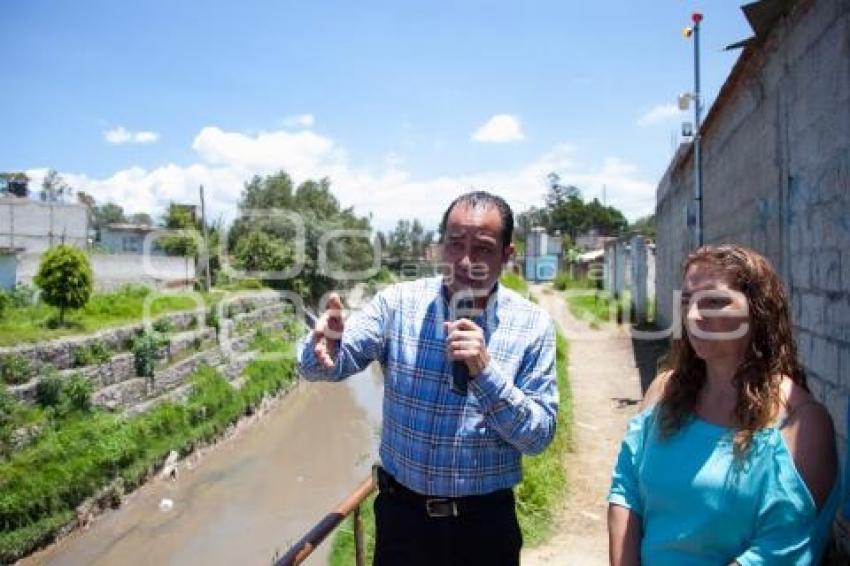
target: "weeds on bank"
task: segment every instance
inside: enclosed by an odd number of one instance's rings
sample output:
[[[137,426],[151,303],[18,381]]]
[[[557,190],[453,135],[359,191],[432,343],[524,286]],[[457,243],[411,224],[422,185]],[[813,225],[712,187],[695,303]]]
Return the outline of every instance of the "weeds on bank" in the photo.
[[[129,418],[99,410],[88,413],[72,412],[57,426],[49,426],[34,444],[12,455],[0,464],[0,563],[12,562],[50,539],[59,528],[74,518],[76,506],[110,485],[119,493],[136,487],[160,464],[171,450],[186,454],[199,444],[213,440],[241,416],[256,409],[265,394],[273,394],[296,379],[290,343],[267,336],[258,346],[268,353],[277,352],[284,354],[269,361],[255,360],[245,369],[243,387],[237,391],[215,370],[209,367],[200,367],[192,376],[193,389],[186,403],[162,402],[146,413]]]

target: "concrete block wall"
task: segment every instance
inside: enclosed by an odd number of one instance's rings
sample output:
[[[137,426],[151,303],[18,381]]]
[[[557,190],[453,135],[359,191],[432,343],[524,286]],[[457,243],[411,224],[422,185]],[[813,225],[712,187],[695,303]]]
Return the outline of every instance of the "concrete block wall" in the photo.
[[[90,254],[89,258],[94,276],[94,285],[97,290],[104,291],[114,290],[126,284],[142,284],[157,289],[182,287],[185,282],[192,282],[196,275],[194,258],[186,257],[154,255],[147,257],[147,265],[143,256],[139,254]],[[35,253],[23,253],[18,256],[16,283],[30,285],[39,268],[42,252]]]
[[[848,399],[850,395],[850,3],[845,0],[798,1],[789,14],[779,21],[765,41],[742,55],[706,120],[703,136],[704,230],[706,243],[737,242],[761,251],[780,273],[789,293],[800,358],[806,369],[812,391],[828,408],[835,424],[842,463],[846,465],[848,440]],[[685,217],[693,189],[693,161],[688,147],[681,148],[658,187],[656,217],[658,232],[656,266],[656,299],[661,324],[669,324],[673,310],[672,292],[680,286],[681,262],[695,245]]]

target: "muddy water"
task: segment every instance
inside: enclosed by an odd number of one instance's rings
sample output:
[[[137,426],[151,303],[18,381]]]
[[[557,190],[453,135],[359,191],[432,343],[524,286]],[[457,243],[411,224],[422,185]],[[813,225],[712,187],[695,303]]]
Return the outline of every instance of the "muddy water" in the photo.
[[[374,366],[342,384],[303,383],[258,422],[206,453],[189,469],[181,462],[177,481],[156,479],[131,495],[120,509],[101,515],[87,531],[79,532],[27,560],[24,564],[89,565],[175,564],[232,565],[269,564],[276,550],[282,553],[367,476],[376,457],[381,403],[381,370]],[[326,565],[330,544],[322,545],[306,563],[316,565]],[[159,510],[163,498],[174,500],[171,511]]]

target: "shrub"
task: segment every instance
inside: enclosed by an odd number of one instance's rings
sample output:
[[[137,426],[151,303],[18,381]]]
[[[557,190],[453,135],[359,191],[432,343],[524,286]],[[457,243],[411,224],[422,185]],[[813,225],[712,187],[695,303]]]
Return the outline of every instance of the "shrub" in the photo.
[[[12,301],[13,306],[19,308],[33,305],[36,301],[37,289],[32,286],[20,283],[19,283],[10,291],[9,295]]]
[[[15,399],[9,394],[5,385],[0,384],[0,434],[12,424],[15,406]]]
[[[78,309],[86,305],[91,295],[93,287],[93,273],[88,259],[84,251],[63,244],[49,249],[43,255],[37,273],[34,278],[35,283],[42,289],[42,297],[46,303],[59,309],[59,326],[64,325],[64,317],[66,309]]]
[[[156,355],[159,349],[164,345],[163,341],[158,339],[152,333],[145,333],[138,338],[133,346],[134,362],[137,376],[142,377],[153,377]]]
[[[260,280],[253,278],[242,278],[237,280],[230,286],[235,290],[256,290],[261,289],[265,286],[263,284]]]
[[[163,317],[155,321],[152,326],[153,330],[157,332],[165,334],[171,332],[173,329],[173,325],[171,320],[167,317]]]
[[[84,376],[79,374],[75,374],[66,381],[63,387],[63,393],[68,405],[68,409],[86,413],[91,411],[92,405],[92,400],[93,386],[90,380]]]
[[[104,363],[110,360],[112,355],[111,348],[100,342],[95,342],[89,346],[79,348],[74,351],[74,362],[75,366],[80,367],[100,363]]]
[[[14,385],[24,383],[32,377],[33,369],[28,359],[20,355],[12,354],[0,358],[0,375],[2,375],[2,379],[5,383]]]
[[[220,328],[220,324],[219,313],[218,305],[210,305],[206,314],[206,318],[205,322],[207,326],[215,328],[217,332]]]
[[[586,277],[578,278],[573,278],[567,273],[559,273],[553,282],[553,286],[557,290],[563,291],[569,289],[590,289],[596,287],[595,283]]]
[[[39,381],[36,387],[36,399],[39,405],[46,408],[50,407],[59,408],[63,401],[63,382],[57,373],[50,373]]]
[[[0,318],[4,317],[7,311],[13,304],[13,302],[9,294],[4,290],[0,290]]]

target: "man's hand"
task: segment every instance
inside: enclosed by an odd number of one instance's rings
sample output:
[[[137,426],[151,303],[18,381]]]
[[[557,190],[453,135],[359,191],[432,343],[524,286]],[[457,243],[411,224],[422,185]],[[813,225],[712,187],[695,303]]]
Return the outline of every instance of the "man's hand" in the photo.
[[[334,367],[338,341],[341,339],[344,328],[343,307],[341,299],[337,293],[331,293],[328,298],[326,311],[318,318],[313,331],[313,345],[315,357],[325,368],[330,369]]]
[[[487,349],[483,330],[469,319],[462,318],[456,321],[444,323],[447,335],[446,348],[448,357],[453,361],[462,361],[466,363],[471,377],[477,377],[487,366],[490,359]]]

